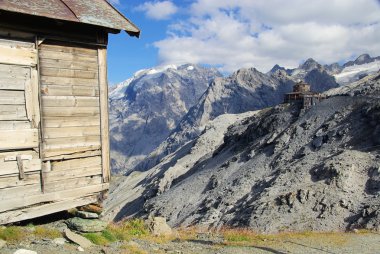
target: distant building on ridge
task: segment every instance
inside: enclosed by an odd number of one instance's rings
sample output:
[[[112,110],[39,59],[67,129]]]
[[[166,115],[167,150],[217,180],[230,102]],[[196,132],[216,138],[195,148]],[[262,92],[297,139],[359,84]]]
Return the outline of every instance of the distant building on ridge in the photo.
[[[284,103],[301,103],[303,108],[307,109],[315,105],[321,101],[322,100],[326,98],[326,96],[320,93],[312,92],[311,90],[311,86],[308,84],[304,82],[301,81],[299,82],[293,86],[293,92],[285,94],[284,99]]]

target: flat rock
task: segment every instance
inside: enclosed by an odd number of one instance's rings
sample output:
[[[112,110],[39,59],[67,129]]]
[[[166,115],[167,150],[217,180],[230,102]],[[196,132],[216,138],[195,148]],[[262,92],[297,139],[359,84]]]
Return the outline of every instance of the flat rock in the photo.
[[[14,254],[38,254],[37,252],[29,250],[24,249],[20,249],[16,251],[15,250]]]
[[[76,214],[79,217],[86,219],[98,219],[99,217],[100,216],[96,213],[83,211],[77,211]]]
[[[52,242],[58,245],[63,245],[67,242],[66,239],[62,238],[54,238]]]
[[[66,238],[75,243],[79,245],[83,248],[87,248],[92,246],[93,245],[91,241],[80,235],[75,233],[68,229],[67,228],[64,232]]]
[[[98,219],[85,219],[76,217],[67,220],[66,223],[69,228],[76,231],[83,232],[100,232],[104,230],[107,226],[107,223]]]
[[[7,242],[1,239],[0,240],[0,249],[4,247],[5,246]]]

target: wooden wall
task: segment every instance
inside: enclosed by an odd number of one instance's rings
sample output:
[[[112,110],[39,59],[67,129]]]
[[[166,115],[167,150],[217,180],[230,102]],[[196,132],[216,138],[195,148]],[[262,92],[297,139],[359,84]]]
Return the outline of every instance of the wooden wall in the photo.
[[[0,224],[23,220],[95,202],[103,191],[108,189],[109,175],[108,114],[106,63],[106,49],[98,46],[87,46],[65,42],[39,40],[27,42],[0,39],[0,203]]]

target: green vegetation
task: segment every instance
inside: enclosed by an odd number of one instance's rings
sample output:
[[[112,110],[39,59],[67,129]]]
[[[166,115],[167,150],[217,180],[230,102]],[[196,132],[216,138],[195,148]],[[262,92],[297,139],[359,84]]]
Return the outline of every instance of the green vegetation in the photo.
[[[0,239],[4,240],[8,242],[16,242],[21,240],[24,236],[23,231],[21,227],[12,226],[8,227],[0,228]]]
[[[88,233],[83,235],[95,244],[100,245],[107,245],[110,243],[118,241],[128,241],[134,238],[141,238],[149,235],[148,230],[143,220],[139,219],[130,220],[126,221],[116,224],[112,224],[107,227],[107,229],[100,233]]]

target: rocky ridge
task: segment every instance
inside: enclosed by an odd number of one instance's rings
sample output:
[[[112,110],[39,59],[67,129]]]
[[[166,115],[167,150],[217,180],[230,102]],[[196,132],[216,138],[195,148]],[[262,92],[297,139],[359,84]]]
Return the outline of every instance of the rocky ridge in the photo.
[[[110,95],[110,127],[111,157],[112,171],[116,173],[120,172],[124,173],[143,159],[161,143],[177,125],[180,120],[197,101],[207,88],[211,80],[222,75],[216,69],[208,68],[188,64],[180,66],[165,66],[161,68],[143,70],[136,73],[134,77],[120,84],[111,90]]]
[[[306,112],[295,105],[284,104],[256,112],[219,131],[224,132],[222,142],[197,142],[202,136],[177,150],[177,153],[163,159],[154,170],[131,175],[129,180],[123,181],[111,191],[110,198],[106,206],[109,218],[121,218],[139,213],[165,216],[171,226],[203,225],[207,227],[218,228],[222,226],[247,227],[259,232],[298,231],[310,230],[327,231],[337,231],[357,228],[380,229],[379,201],[380,137],[380,103],[376,94],[380,86],[379,73],[354,84],[349,90],[339,89],[327,92],[331,97]],[[141,199],[119,200],[120,194],[126,191],[137,194]],[[204,150],[203,156],[194,156],[196,162],[190,160],[195,150]],[[207,127],[211,130],[218,127]]]

